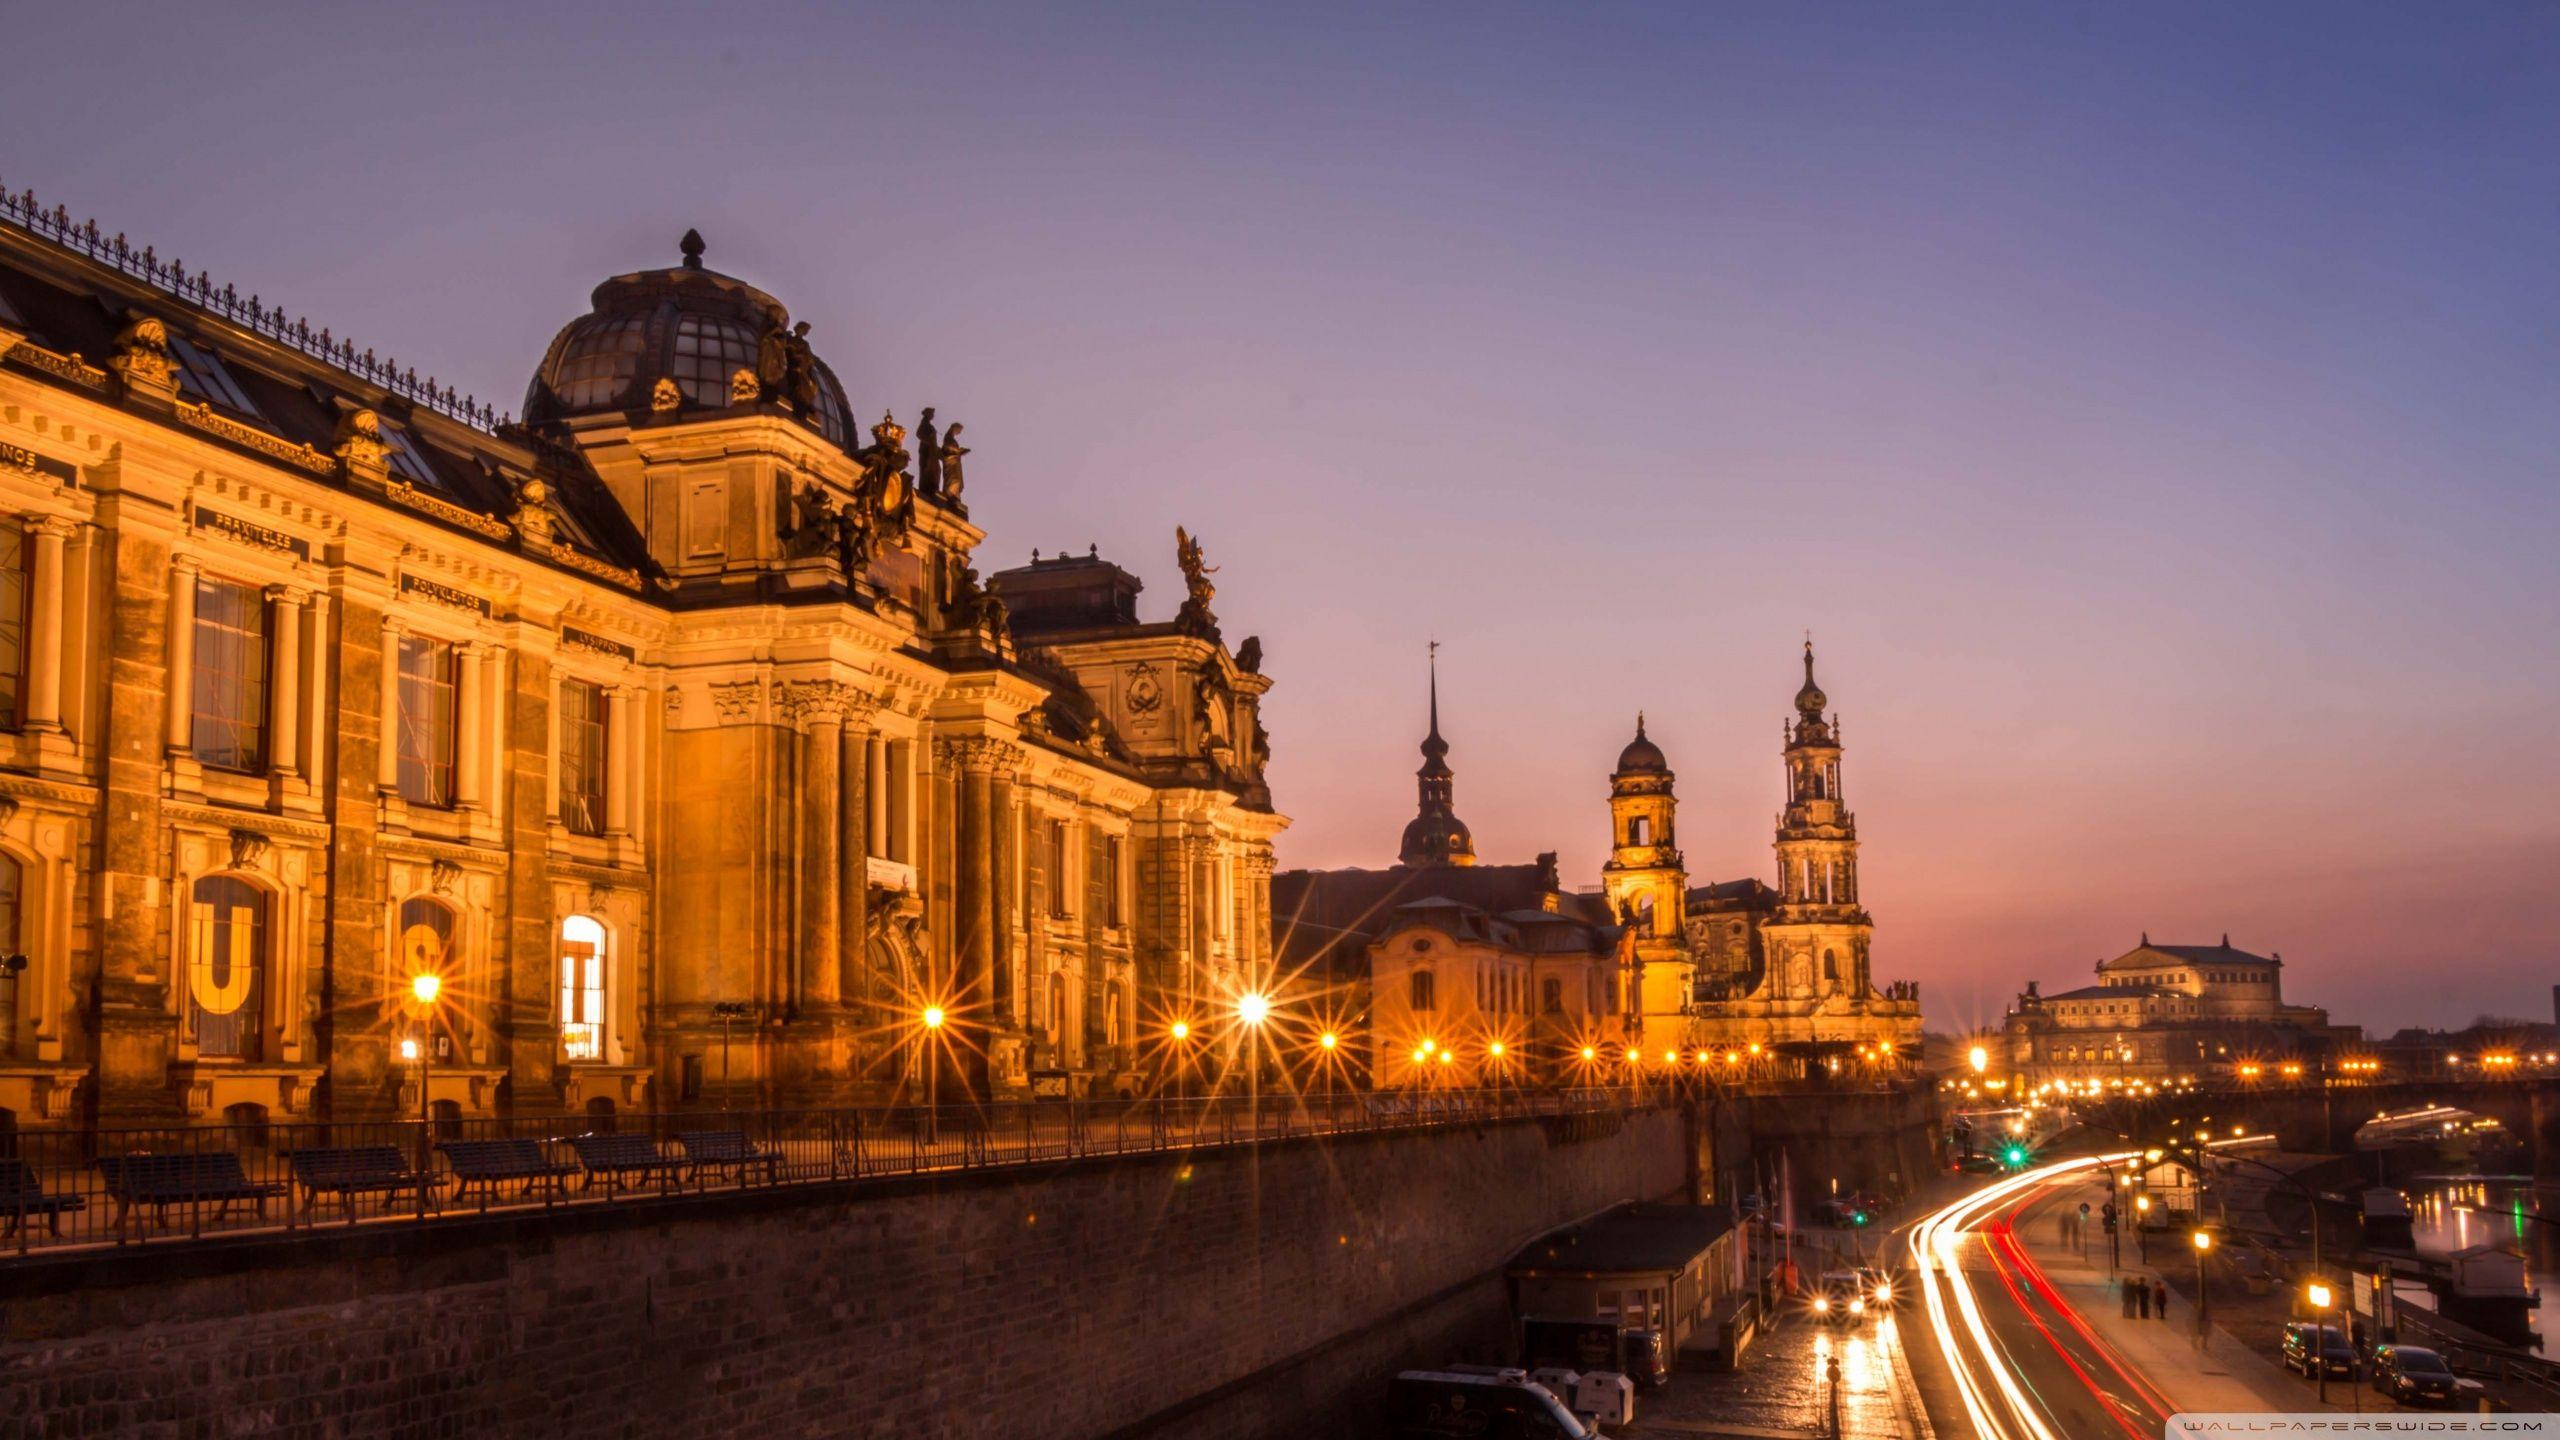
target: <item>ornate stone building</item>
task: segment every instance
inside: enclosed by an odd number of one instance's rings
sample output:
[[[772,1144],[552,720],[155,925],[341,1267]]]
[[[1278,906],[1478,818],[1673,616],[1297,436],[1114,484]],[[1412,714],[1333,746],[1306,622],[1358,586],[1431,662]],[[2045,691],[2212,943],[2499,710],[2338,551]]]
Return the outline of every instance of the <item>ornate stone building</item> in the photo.
[[[1886,1041],[1915,1055],[1921,1027],[1916,983],[1894,982],[1879,988],[1869,972],[1873,920],[1858,899],[1856,824],[1842,797],[1840,729],[1815,678],[1812,646],[1804,654],[1805,678],[1782,736],[1788,798],[1776,827],[1777,887],[1752,878],[1692,887],[1675,836],[1674,774],[1639,717],[1636,736],[1621,754],[1611,780],[1612,847],[1602,886],[1614,913],[1635,932],[1645,1032],[1721,1050],[1754,1042],[1818,1054]]]
[[[435,1109],[454,1116],[888,1098],[916,1081],[920,1008],[946,1006],[950,1095],[1149,1085],[1141,1021],[1255,983],[1267,968],[1271,840],[1284,825],[1264,787],[1258,643],[1225,646],[1198,544],[1179,536],[1189,597],[1174,621],[1139,622],[1134,577],[1093,557],[977,577],[959,424],[868,425],[776,299],[707,267],[691,234],[678,265],[609,278],[550,346],[515,423],[229,289],[12,197],[0,205],[0,651],[0,950],[26,962],[0,977],[0,1123],[415,1114],[419,1077],[399,1043],[423,1035]],[[403,1000],[421,970],[444,984],[427,1014]]]
[[[2096,965],[2098,983],[2046,996],[2030,981],[2005,1016],[2005,1070],[2031,1084],[2237,1076],[2248,1065],[2272,1066],[2313,1058],[2360,1039],[2359,1028],[2332,1026],[2323,1008],[2284,1003],[2281,958],[2237,950],[2226,935],[2215,945],[2153,944],[2145,933],[2136,948]]]

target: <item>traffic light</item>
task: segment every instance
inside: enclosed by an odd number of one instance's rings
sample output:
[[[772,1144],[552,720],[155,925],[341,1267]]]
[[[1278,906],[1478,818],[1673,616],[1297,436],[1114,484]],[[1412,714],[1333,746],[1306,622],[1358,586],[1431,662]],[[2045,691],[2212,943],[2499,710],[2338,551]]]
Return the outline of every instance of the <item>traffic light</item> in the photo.
[[[1850,1222],[1853,1227],[1863,1227],[1869,1224],[1870,1218],[1868,1211],[1863,1208],[1855,1208],[1850,1213]]]
[[[2013,1142],[2004,1148],[2002,1154],[2003,1164],[2012,1169],[2022,1168],[2029,1160],[2029,1152],[2023,1144]]]

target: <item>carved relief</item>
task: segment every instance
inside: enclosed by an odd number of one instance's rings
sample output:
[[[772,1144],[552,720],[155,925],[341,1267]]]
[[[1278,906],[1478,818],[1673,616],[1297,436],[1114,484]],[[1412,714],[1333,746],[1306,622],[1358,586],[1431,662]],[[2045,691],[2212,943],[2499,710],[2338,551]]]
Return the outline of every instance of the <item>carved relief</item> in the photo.
[[[271,838],[263,833],[242,829],[233,829],[229,835],[230,867],[237,869],[254,869],[263,862],[272,848]]]
[[[151,316],[138,316],[123,328],[116,337],[116,352],[109,362],[109,368],[123,378],[129,387],[165,394],[174,389],[177,366],[170,350],[167,331],[163,322]]]
[[[382,434],[379,418],[373,410],[359,408],[347,412],[339,418],[332,450],[344,473],[380,480],[386,472],[389,447]]]
[[[762,686],[757,680],[716,683],[710,687],[711,696],[720,719],[728,723],[748,721],[756,717]]]

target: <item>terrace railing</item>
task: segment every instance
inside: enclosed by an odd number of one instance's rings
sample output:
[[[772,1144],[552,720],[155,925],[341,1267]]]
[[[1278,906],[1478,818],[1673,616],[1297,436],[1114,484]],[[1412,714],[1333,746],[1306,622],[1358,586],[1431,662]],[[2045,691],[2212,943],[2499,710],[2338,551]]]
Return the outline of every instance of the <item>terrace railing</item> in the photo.
[[[460,1215],[635,1203],[657,1197],[854,1182],[1383,1131],[1473,1125],[1517,1117],[1583,1115],[1648,1108],[1673,1096],[1597,1089],[1341,1092],[1332,1095],[999,1102],[994,1104],[564,1116],[20,1131],[0,1145],[0,1261],[81,1248],[154,1245],[216,1237],[436,1222]],[[510,1152],[527,1172],[486,1177],[492,1151]],[[506,1147],[470,1146],[473,1141],[526,1142]]]

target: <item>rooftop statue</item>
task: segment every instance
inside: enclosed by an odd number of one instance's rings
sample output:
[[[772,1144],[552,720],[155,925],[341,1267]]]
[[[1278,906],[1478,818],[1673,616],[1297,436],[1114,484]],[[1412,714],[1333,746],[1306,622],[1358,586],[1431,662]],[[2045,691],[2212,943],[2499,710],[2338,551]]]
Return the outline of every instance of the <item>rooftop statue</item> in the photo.
[[[1217,572],[1217,567],[1207,566],[1200,544],[1183,527],[1177,526],[1177,555],[1189,595],[1179,613],[1177,623],[1202,631],[1215,631],[1216,623],[1210,604],[1215,594],[1214,584],[1208,577]]]
[[[765,397],[785,401],[803,411],[815,411],[819,393],[815,370],[815,357],[806,337],[811,325],[803,320],[786,331],[778,325],[765,333],[759,344],[758,377]]]
[[[935,454],[935,469],[938,480],[938,491],[944,497],[955,500],[961,498],[964,487],[962,459],[970,451],[958,442],[964,425],[955,421],[949,428]]]

